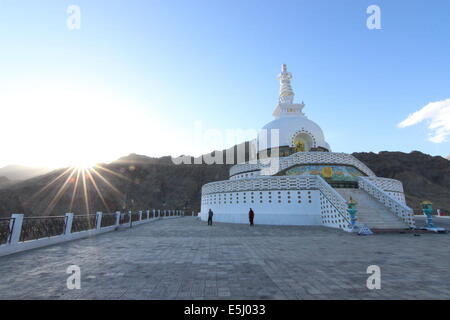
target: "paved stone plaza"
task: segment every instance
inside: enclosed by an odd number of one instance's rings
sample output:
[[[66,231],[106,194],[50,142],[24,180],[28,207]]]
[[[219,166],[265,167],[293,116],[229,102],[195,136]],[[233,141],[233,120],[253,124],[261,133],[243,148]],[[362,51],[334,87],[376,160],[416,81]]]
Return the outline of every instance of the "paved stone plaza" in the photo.
[[[450,234],[424,234],[417,236],[410,234],[387,234],[363,237],[324,227],[289,227],[216,224],[212,228],[192,217],[163,220],[106,234],[89,239],[75,241],[0,258],[0,299],[7,299],[450,299]],[[81,290],[68,290],[66,286],[66,268],[74,264],[81,267]],[[369,265],[381,266],[381,290],[368,290],[366,286],[367,277],[366,270]]]

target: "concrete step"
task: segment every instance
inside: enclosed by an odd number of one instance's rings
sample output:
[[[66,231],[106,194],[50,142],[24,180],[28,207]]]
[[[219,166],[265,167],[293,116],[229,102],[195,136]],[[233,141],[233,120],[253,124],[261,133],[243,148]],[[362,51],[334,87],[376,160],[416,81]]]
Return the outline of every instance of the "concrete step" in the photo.
[[[408,227],[404,224],[402,223],[393,223],[387,224],[383,222],[384,223],[371,223],[360,221],[358,222],[364,223],[371,226],[372,227],[384,227],[388,226],[393,227]]]
[[[358,222],[365,224],[371,229],[384,230],[404,230],[410,227],[380,202],[364,191],[360,189],[334,189],[343,196],[345,200],[354,199],[357,203],[357,218]]]
[[[374,234],[389,233],[410,233],[415,234],[416,232],[412,230],[403,228],[371,228],[371,230]]]

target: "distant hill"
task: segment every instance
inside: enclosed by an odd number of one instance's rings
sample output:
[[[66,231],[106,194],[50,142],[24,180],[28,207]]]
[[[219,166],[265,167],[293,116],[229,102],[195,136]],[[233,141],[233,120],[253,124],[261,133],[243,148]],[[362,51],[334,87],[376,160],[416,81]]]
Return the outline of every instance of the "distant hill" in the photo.
[[[152,164],[169,165],[173,164],[171,156],[167,156],[159,158],[147,157],[149,156],[134,154],[134,153],[127,156],[120,158],[112,163],[117,164],[137,164],[135,165],[144,164]]]
[[[46,168],[33,168],[24,166],[14,165],[11,165],[0,168],[0,176],[2,176],[6,177],[10,180],[12,181],[23,180],[29,179],[33,177],[45,174],[51,171],[50,169]]]
[[[8,178],[4,176],[0,176],[0,188],[3,187],[4,187],[10,184],[11,182]]]
[[[175,165],[170,157],[154,158],[136,154],[132,154],[109,164],[103,164],[95,171],[102,175],[101,179],[95,172],[91,175],[96,182],[97,188],[91,183],[91,177],[86,176],[87,205],[91,213],[96,211],[111,212],[124,209],[124,207],[137,209],[154,208],[185,208],[189,211],[198,211],[200,207],[201,188],[205,183],[227,179],[231,165],[225,164],[208,165],[204,164],[191,165],[187,164]],[[418,152],[405,153],[395,152],[382,152],[378,154],[372,153],[354,153],[353,155],[370,167],[378,176],[397,179],[403,181],[408,205],[416,210],[420,210],[419,201],[429,200],[435,203],[435,207],[450,211],[450,161],[440,157],[434,157]],[[53,215],[62,215],[67,212],[82,214],[86,212],[86,203],[84,195],[82,178],[76,183],[76,172],[68,179],[70,172],[63,173],[68,169],[60,169],[0,189],[0,218],[17,212],[32,216]],[[74,188],[77,184],[77,188],[74,194]]]

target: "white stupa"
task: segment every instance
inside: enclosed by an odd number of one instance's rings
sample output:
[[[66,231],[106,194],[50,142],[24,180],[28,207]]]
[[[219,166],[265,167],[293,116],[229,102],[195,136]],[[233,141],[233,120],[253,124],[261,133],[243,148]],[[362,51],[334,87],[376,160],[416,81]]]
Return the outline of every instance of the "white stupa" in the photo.
[[[349,199],[357,200],[357,227],[365,226],[372,229],[403,229],[414,226],[413,210],[406,206],[402,183],[397,180],[377,177],[368,167],[350,154],[332,152],[319,125],[307,118],[303,111],[305,104],[294,104],[294,92],[291,86],[292,75],[287,70],[287,66],[283,64],[281,73],[278,77],[280,84],[279,102],[273,114],[275,119],[264,126],[256,141],[259,160],[235,165],[231,168],[229,180],[210,183],[203,186],[201,204],[201,220],[207,220],[209,208],[214,211],[214,221],[236,223],[248,223],[248,212],[251,207],[255,213],[255,224],[288,225],[321,225],[350,231],[356,229],[347,210]]]
[[[280,81],[280,90],[279,103],[273,113],[273,115],[276,119],[264,126],[262,130],[269,130],[279,129],[279,141],[270,142],[270,135],[267,136],[268,140],[268,146],[272,148],[280,147],[280,152],[287,148],[292,148],[302,142],[304,146],[304,151],[310,151],[314,150],[319,151],[331,151],[329,145],[325,140],[323,132],[319,125],[307,118],[303,111],[305,103],[295,104],[294,99],[295,95],[290,83],[292,78],[291,72],[287,72],[287,66],[282,64],[282,71],[278,78]],[[260,149],[257,151],[264,151]]]

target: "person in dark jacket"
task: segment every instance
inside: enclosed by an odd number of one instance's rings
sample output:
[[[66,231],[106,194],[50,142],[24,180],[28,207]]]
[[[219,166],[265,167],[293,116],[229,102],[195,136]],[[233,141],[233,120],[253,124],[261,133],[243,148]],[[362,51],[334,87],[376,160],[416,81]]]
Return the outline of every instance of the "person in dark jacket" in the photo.
[[[212,227],[213,212],[210,208],[208,214],[208,225],[211,225]]]
[[[249,215],[249,221],[251,226],[255,225],[254,224],[254,215],[255,215],[252,209],[253,208],[250,208]]]

